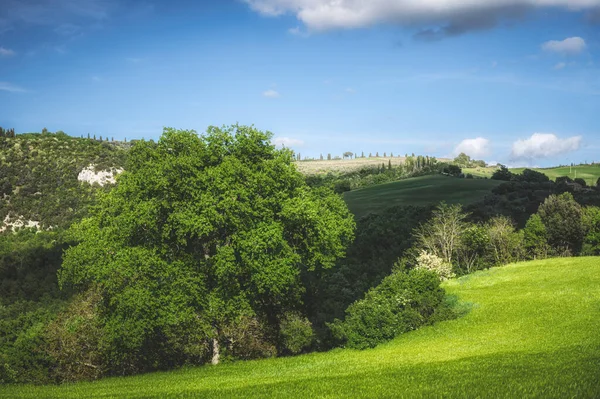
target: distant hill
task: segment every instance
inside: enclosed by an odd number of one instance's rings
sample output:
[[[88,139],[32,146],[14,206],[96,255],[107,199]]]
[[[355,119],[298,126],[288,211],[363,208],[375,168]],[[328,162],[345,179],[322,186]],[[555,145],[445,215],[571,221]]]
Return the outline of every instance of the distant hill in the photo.
[[[552,180],[556,180],[557,177],[566,176],[570,177],[571,179],[582,178],[586,181],[587,185],[595,185],[600,175],[600,164],[595,164],[589,165],[564,166],[548,168],[529,168],[545,174]],[[474,176],[479,177],[491,177],[496,169],[495,167],[482,168],[481,166],[476,168],[463,168],[463,173],[470,173]],[[511,168],[510,171],[517,174],[521,173],[526,168]]]
[[[389,207],[397,205],[413,205],[418,206],[431,205],[440,202],[468,204],[481,200],[495,187],[503,182],[486,179],[465,179],[440,175],[427,175],[389,183],[372,186],[344,193],[344,198],[350,210],[358,217],[363,216],[372,212],[377,212]]]
[[[104,170],[112,174],[114,170],[123,168],[125,164],[127,145],[123,143],[100,141],[90,139],[74,138],[62,133],[56,134],[49,133],[41,134],[18,134],[13,138],[0,137],[0,223],[4,228],[14,225],[38,226],[45,229],[49,228],[66,227],[85,214],[96,193],[101,187],[97,184],[92,185],[78,180],[79,174],[85,169],[90,167],[96,171]],[[94,171],[88,171],[88,175],[94,175]]]

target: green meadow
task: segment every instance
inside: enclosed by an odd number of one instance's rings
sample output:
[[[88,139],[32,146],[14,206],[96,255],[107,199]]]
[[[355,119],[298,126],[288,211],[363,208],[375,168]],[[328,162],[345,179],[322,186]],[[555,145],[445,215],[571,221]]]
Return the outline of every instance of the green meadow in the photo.
[[[503,182],[487,179],[463,179],[439,175],[428,175],[389,183],[381,184],[347,192],[343,196],[350,210],[358,217],[395,205],[413,205],[420,206],[434,204],[443,201],[453,204],[460,203],[464,205],[481,200],[489,193],[492,188]]]
[[[557,177],[566,176],[570,177],[572,179],[579,178],[583,178],[588,185],[595,185],[600,175],[600,165],[595,164],[593,165],[583,165],[549,168],[530,168],[536,171],[546,174],[551,180],[556,180]],[[476,177],[486,177],[490,178],[496,169],[494,168],[484,168],[479,167],[475,168],[463,168],[464,174],[469,173]],[[512,168],[510,171],[517,174],[521,173],[526,168]]]
[[[240,362],[128,377],[108,378],[99,381],[55,386],[12,385],[0,388],[1,398],[168,398],[205,397],[209,398],[298,397],[314,398],[341,397],[375,398],[390,397],[453,397],[560,398],[571,397],[600,398],[600,265],[600,258],[583,258],[563,258],[519,263],[483,271],[444,283],[445,288],[465,314],[461,317],[405,334],[388,343],[371,350],[360,351],[343,349],[294,357]]]

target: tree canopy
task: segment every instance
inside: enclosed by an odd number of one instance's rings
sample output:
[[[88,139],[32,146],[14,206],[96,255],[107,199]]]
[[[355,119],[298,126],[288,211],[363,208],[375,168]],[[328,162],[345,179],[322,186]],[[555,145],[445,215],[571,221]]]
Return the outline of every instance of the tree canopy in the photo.
[[[154,364],[157,368],[194,359],[203,359],[234,340],[227,332],[242,319],[253,320],[260,325],[264,335],[277,342],[280,322],[287,312],[302,311],[303,280],[308,275],[332,267],[354,237],[354,221],[341,197],[326,188],[311,189],[293,164],[293,153],[286,149],[277,150],[270,142],[271,135],[249,127],[236,125],[222,128],[210,127],[206,134],[198,135],[193,131],[166,128],[158,143],[139,141],[130,151],[126,172],[119,176],[116,188],[101,197],[91,216],[71,228],[73,239],[80,243],[66,251],[59,277],[61,284],[100,291],[102,299],[99,308],[104,324],[103,344],[114,372],[136,371],[143,365]]]

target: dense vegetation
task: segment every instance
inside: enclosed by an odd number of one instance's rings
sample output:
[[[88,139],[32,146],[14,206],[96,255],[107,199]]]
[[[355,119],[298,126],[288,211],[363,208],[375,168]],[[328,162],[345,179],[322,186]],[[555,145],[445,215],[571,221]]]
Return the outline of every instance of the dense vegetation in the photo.
[[[520,176],[500,167],[497,179],[474,179],[460,169],[481,164],[462,154],[449,165],[427,157],[409,157],[403,166],[384,165],[345,173],[303,176],[295,169],[292,152],[272,148],[268,135],[253,128],[234,126],[226,129],[210,128],[205,135],[167,129],[158,143],[142,141],[132,145],[71,138],[61,133],[0,138],[7,151],[0,166],[12,175],[4,178],[3,212],[12,217],[41,221],[40,228],[0,234],[0,382],[44,382],[89,379],[214,362],[295,354],[338,347],[369,348],[412,330],[457,316],[460,310],[450,305],[440,281],[511,262],[555,256],[600,255],[600,207],[600,191],[561,179],[553,183],[543,174],[525,169]],[[77,173],[92,163],[99,169],[126,168],[115,188],[78,182]]]
[[[290,397],[294,398],[313,397],[439,397],[487,397],[510,398],[522,397],[551,398],[578,397],[592,398],[600,396],[599,372],[600,350],[600,319],[596,317],[600,298],[600,263],[597,258],[566,258],[528,262],[492,269],[444,282],[442,286],[450,295],[469,307],[466,316],[405,334],[385,345],[366,351],[340,350],[293,357],[227,364],[217,367],[197,367],[174,372],[149,374],[124,378],[111,378],[91,383],[66,384],[59,386],[10,386],[0,390],[0,398],[18,398],[144,397],[151,398],[190,397],[233,397],[237,398]]]
[[[20,134],[13,138],[0,137],[0,196],[3,200],[0,209],[0,219],[4,220],[7,216],[10,220],[28,220],[40,222],[42,228],[67,228],[74,220],[79,220],[86,215],[87,210],[99,188],[77,181],[78,174],[85,168],[92,164],[98,170],[121,168],[125,165],[126,152],[121,144],[74,138],[63,133],[47,134]]]

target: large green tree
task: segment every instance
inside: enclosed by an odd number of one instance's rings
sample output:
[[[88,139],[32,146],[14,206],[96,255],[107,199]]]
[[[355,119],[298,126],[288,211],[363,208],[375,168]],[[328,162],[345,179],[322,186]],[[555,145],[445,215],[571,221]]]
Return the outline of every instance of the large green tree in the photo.
[[[277,150],[270,142],[271,135],[249,127],[236,125],[224,128],[209,127],[205,134],[167,128],[158,142],[139,141],[131,150],[125,172],[119,176],[116,188],[103,196],[89,217],[72,228],[73,238],[79,243],[66,251],[59,277],[61,284],[99,291],[102,299],[98,307],[103,327],[101,346],[113,372],[132,372],[142,369],[162,368],[194,359],[200,361],[211,356],[218,363],[220,350],[234,341],[232,326],[254,326],[250,334],[260,330],[263,337],[276,343],[280,324],[288,312],[302,312],[302,298],[306,288],[304,281],[310,281],[323,270],[333,267],[353,238],[354,221],[341,197],[326,188],[310,189],[293,163],[293,154],[287,149]]]

